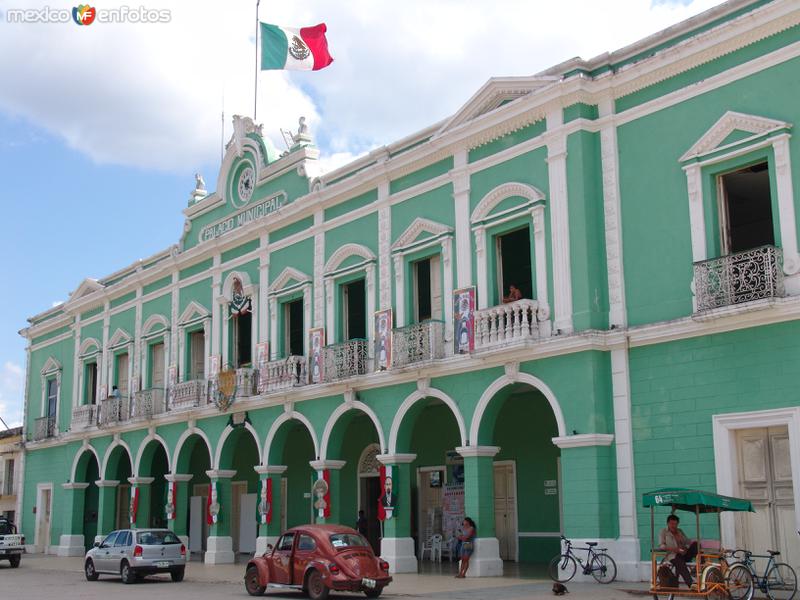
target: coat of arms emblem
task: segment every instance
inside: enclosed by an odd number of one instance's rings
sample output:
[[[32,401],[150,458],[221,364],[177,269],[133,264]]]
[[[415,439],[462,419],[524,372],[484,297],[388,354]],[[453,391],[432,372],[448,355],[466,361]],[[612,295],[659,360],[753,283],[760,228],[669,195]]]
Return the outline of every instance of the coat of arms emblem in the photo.
[[[292,42],[288,49],[291,56],[297,60],[304,60],[310,56],[310,51],[308,47],[300,37],[296,35],[292,37]]]
[[[223,369],[218,376],[218,381],[217,392],[214,399],[216,405],[221,411],[225,411],[230,407],[234,400],[236,391],[236,371],[233,369]]]

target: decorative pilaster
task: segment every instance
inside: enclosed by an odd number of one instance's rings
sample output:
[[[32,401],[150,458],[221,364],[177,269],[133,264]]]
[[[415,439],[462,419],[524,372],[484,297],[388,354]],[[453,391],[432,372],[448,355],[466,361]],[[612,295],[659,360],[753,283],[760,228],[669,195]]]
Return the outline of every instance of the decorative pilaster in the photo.
[[[411,535],[411,470],[410,463],[416,459],[416,454],[381,454],[376,457],[387,469],[387,478],[392,477],[392,489],[397,498],[391,519],[386,519],[383,526],[384,536],[381,540],[381,556],[390,564],[390,573],[412,573],[418,571],[418,563],[414,550],[414,541]]]
[[[501,576],[503,572],[503,564],[499,554],[499,543],[495,534],[494,493],[494,476],[493,459],[501,448],[494,446],[468,446],[455,449],[464,459],[464,484],[465,514],[475,520],[478,536],[476,540],[474,552],[467,575],[472,577],[491,576]]]
[[[136,500],[135,518],[131,524],[131,527],[145,528],[150,526],[151,517],[150,510],[151,504],[150,500],[151,496],[151,485],[154,481],[154,477],[131,477],[127,479],[131,485],[131,508]]]
[[[316,523],[342,523],[341,514],[340,489],[340,481],[341,469],[346,465],[346,461],[336,460],[315,460],[309,462],[310,466],[317,472],[318,479],[325,479],[328,483],[328,492],[326,502],[328,505],[326,509],[322,511],[317,511],[316,518]]]
[[[536,297],[538,305],[536,317],[540,323],[539,327],[542,337],[550,337],[551,331],[548,278],[547,257],[547,249],[545,227],[545,210],[543,205],[535,205],[531,212],[534,236],[534,247],[536,274]]]
[[[169,486],[174,486],[174,491],[171,498],[169,491],[167,501],[173,505],[172,518],[167,518],[168,527],[180,538],[187,548],[189,547],[188,540],[187,522],[190,496],[189,489],[189,483],[194,475],[188,474],[167,474],[164,476]]]
[[[324,296],[323,275],[325,259],[325,234],[321,229],[324,219],[324,214],[321,209],[314,214],[314,222],[315,228],[320,228],[314,237],[314,258],[313,289],[314,301],[313,323],[316,328],[325,327],[324,322],[325,315],[324,308]],[[309,319],[308,323],[313,322]]]
[[[388,203],[389,191],[389,182],[385,181],[378,184],[378,202],[380,206],[378,213],[378,235],[379,295],[379,308],[383,310],[392,306],[391,292],[391,208]],[[371,314],[367,317],[372,319]]]
[[[98,488],[98,506],[97,529],[97,536],[102,537],[114,530],[116,525],[115,521],[117,501],[117,497],[119,480],[99,480],[94,483]]]
[[[271,466],[257,466],[253,468],[259,476],[259,492],[260,496],[258,500],[259,506],[261,502],[267,502],[264,507],[266,523],[259,523],[258,536],[256,542],[256,556],[264,554],[267,550],[268,543],[274,545],[281,533],[281,522],[282,518],[281,511],[281,487],[280,483],[282,474],[287,470],[287,466],[269,465]],[[269,482],[269,488],[262,488]]]
[[[64,517],[62,534],[59,541],[58,556],[83,556],[85,553],[83,529],[84,513],[85,490],[90,485],[86,483],[66,483],[61,485],[64,491],[64,499],[61,505]]]
[[[455,213],[456,266],[457,270],[456,284],[459,289],[472,285],[472,270],[471,232],[469,219],[470,215],[469,199],[470,193],[470,176],[467,170],[468,152],[465,148],[454,152],[454,168],[451,172]]]
[[[209,526],[209,534],[207,540],[207,551],[204,558],[205,564],[232,564],[234,560],[234,554],[232,548],[231,526],[232,504],[231,478],[236,474],[236,470],[210,470],[206,472],[211,482],[211,503],[209,509],[215,522]]]

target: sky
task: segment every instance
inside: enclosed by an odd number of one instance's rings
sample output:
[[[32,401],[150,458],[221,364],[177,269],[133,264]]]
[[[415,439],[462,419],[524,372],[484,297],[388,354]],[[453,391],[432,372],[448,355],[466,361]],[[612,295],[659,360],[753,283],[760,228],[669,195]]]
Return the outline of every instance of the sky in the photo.
[[[22,423],[26,341],[17,334],[28,318],[66,299],[85,277],[102,277],[178,242],[195,171],[203,174],[209,191],[215,188],[223,141],[230,138],[232,114],[253,115],[256,0],[103,2],[92,7],[106,9],[123,6],[169,11],[166,23],[8,23],[9,9],[72,9],[72,4],[57,5],[57,0],[0,0],[0,201],[3,222],[0,228],[0,274],[7,290],[0,298],[0,416],[10,427]],[[399,139],[455,113],[491,76],[531,75],[576,56],[587,59],[622,47],[720,3],[716,0],[425,0],[310,0],[280,3],[263,0],[258,13],[262,21],[296,28],[326,22],[333,65],[318,72],[261,71],[258,75],[258,120],[277,148],[285,147],[279,129],[296,131],[299,117],[304,115],[321,153],[323,171],[338,167],[372,149]]]

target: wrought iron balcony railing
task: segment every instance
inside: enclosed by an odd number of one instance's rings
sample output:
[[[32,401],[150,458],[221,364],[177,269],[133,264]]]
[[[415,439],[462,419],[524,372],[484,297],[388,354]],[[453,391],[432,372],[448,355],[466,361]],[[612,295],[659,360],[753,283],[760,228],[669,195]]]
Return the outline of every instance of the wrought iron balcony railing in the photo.
[[[74,407],[72,411],[71,427],[73,430],[84,429],[92,426],[96,424],[97,414],[97,406],[90,404],[89,405],[85,405]]]
[[[149,419],[156,415],[161,414],[165,412],[164,392],[163,388],[152,388],[138,391],[134,394],[134,401],[132,409],[132,416],[135,418],[144,418]]]
[[[263,370],[265,370],[259,383],[259,392],[266,393],[304,385],[307,383],[306,359],[304,356],[293,355],[286,358],[268,362],[264,365]]]
[[[35,419],[34,424],[33,441],[39,441],[56,436],[55,435],[55,428],[56,420],[54,416],[46,416]]]
[[[368,341],[363,339],[354,339],[341,343],[325,346],[322,351],[323,363],[323,381],[328,382],[337,381],[364,374],[368,372]]]
[[[257,387],[259,375],[258,369],[250,367],[242,367],[235,370],[236,371],[235,380],[235,398],[249,397],[258,395]],[[216,376],[210,379],[209,384],[208,395],[209,401],[217,397],[219,390],[219,378]]]
[[[101,426],[112,425],[119,423],[128,421],[130,416],[129,407],[129,401],[128,397],[121,397],[119,398],[111,397],[100,401],[99,409],[99,417],[98,422]]]
[[[392,367],[401,367],[418,363],[439,359],[444,356],[444,322],[439,320],[428,320],[422,323],[413,324],[393,330],[392,341]]]
[[[169,408],[174,411],[187,410],[208,404],[208,382],[204,379],[198,379],[177,383],[170,388],[170,404]]]
[[[475,311],[475,348],[479,349],[506,344],[521,340],[540,337],[539,324],[537,318],[538,304],[537,300],[523,299],[513,302]]]
[[[747,251],[694,263],[694,280],[697,308],[697,312],[764,299],[781,297],[785,294],[783,270],[783,259],[782,250],[773,246],[764,246]]]

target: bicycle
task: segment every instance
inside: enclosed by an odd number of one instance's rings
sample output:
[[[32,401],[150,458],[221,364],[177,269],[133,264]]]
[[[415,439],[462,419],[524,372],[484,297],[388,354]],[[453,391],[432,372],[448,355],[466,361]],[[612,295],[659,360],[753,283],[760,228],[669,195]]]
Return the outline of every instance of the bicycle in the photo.
[[[581,560],[573,550],[571,541],[562,535],[561,540],[567,544],[564,552],[556,556],[550,561],[548,570],[551,578],[557,582],[564,583],[570,581],[574,576],[577,570],[577,564],[581,564],[583,575],[591,575],[599,583],[606,584],[614,582],[617,572],[616,562],[605,552],[606,548],[595,548],[599,542],[587,542],[587,547],[576,550],[587,550],[586,563]]]
[[[780,552],[768,550],[768,555],[757,555],[747,550],[739,549],[728,552],[730,556],[737,561],[728,566],[726,578],[729,594],[733,600],[749,600],[753,597],[756,586],[772,600],[792,600],[796,594],[797,586],[797,579],[795,571],[790,565],[776,561],[775,557],[780,555]],[[768,562],[761,577],[757,573],[754,564],[753,558],[767,558]]]

